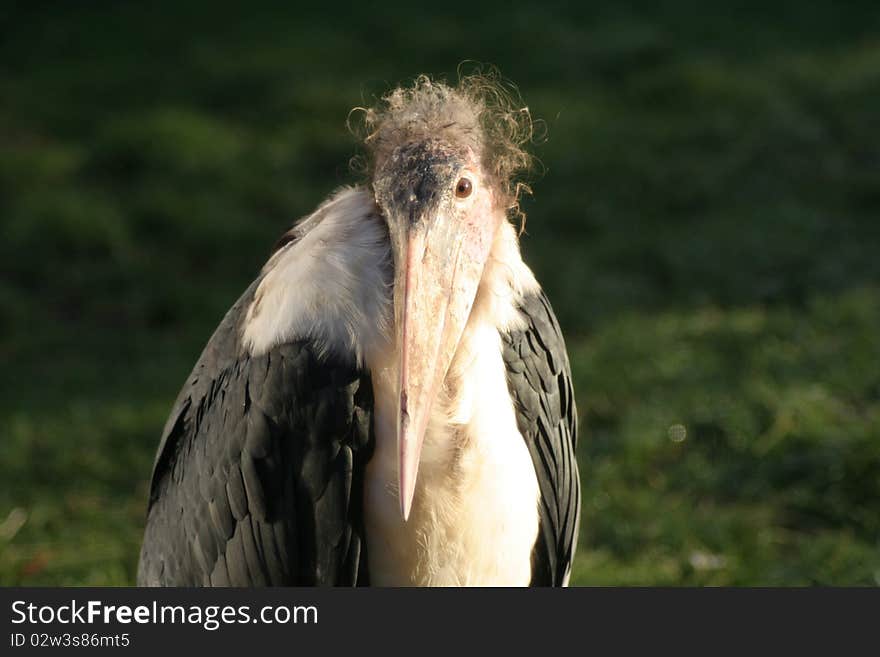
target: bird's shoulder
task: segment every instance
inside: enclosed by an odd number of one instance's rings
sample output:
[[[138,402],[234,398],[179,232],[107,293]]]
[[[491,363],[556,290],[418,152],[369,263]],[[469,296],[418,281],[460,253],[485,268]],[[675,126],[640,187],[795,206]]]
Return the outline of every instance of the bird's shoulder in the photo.
[[[259,274],[223,317],[184,383],[164,427],[154,463],[153,484],[179,446],[179,437],[196,434],[195,421],[216,399],[222,381],[245,372],[250,396],[264,394],[268,404],[272,395],[294,398],[305,393],[304,381],[314,390],[317,381],[331,376],[344,381],[361,372],[365,343],[381,339],[389,304],[387,295],[390,260],[386,233],[369,194],[362,188],[342,188],[286,233]],[[265,385],[265,377],[270,376],[272,385]],[[228,393],[220,400],[229,404]],[[276,376],[283,370],[288,376]]]
[[[181,451],[189,450],[210,429],[206,425],[218,412],[227,421],[259,414],[280,431],[302,431],[304,425],[316,421],[314,416],[333,409],[333,416],[352,420],[357,405],[354,399],[368,393],[362,384],[367,375],[363,368],[359,367],[353,354],[327,351],[324,346],[306,336],[296,337],[275,345],[258,355],[251,353],[242,340],[242,328],[260,282],[259,277],[245,291],[227,312],[213,333],[180,390],[164,426],[154,462],[151,480],[151,500],[155,498],[160,481],[173,470]],[[247,437],[246,428],[238,431],[230,423],[223,432],[228,451],[234,451]]]
[[[255,356],[242,346],[240,326],[257,285],[255,281],[231,308],[212,336],[182,388],[163,431],[152,474],[148,518],[138,580],[146,584],[200,585],[205,584],[261,585],[268,584],[349,584],[363,580],[362,531],[359,525],[359,474],[372,449],[372,388],[368,377],[352,357],[324,352],[306,337],[282,342]],[[303,527],[314,528],[308,535],[302,534]]]

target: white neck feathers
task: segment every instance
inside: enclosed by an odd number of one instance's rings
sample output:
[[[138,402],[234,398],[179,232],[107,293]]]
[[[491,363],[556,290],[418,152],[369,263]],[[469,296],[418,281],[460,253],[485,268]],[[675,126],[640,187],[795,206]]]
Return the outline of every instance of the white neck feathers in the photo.
[[[368,189],[362,187],[342,188],[291,230],[292,240],[273,255],[263,269],[262,276],[242,326],[242,341],[249,354],[259,355],[284,342],[300,339],[312,339],[320,352],[353,357],[358,364],[364,364],[368,354],[383,351],[391,340],[393,265],[387,228]],[[539,288],[534,276],[521,259],[516,233],[512,225],[504,220],[496,236],[471,315],[469,326],[486,322],[502,331],[517,329],[522,322],[516,306],[523,295]]]

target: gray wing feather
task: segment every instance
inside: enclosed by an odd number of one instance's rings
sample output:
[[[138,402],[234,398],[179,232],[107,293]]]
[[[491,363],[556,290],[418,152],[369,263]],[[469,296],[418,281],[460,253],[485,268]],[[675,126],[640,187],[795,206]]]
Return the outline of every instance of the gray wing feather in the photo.
[[[539,510],[540,522],[539,536],[532,554],[532,585],[557,586],[566,585],[576,547],[580,510],[580,484],[576,458],[577,420],[569,361],[561,331],[548,299],[541,292],[524,298],[520,308],[528,327],[504,335],[504,359],[507,370],[508,386],[514,402],[519,429],[527,443],[537,475],[541,498]]]
[[[153,470],[149,508],[138,574],[139,585],[216,586],[307,585],[352,585],[366,582],[360,503],[361,477],[372,447],[371,423],[372,389],[366,374],[345,361],[320,358],[308,340],[278,346],[261,357],[250,357],[242,352],[239,335],[240,321],[254,291],[256,282],[230,310],[209,342],[179,396],[163,432]]]

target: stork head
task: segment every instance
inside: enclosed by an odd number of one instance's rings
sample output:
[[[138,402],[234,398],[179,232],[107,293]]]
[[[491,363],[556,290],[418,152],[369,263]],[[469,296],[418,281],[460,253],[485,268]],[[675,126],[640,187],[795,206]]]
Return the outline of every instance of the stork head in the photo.
[[[386,96],[380,109],[367,111],[366,122],[371,131],[366,141],[371,157],[372,186],[377,204],[387,221],[395,268],[393,295],[399,370],[397,425],[399,493],[402,516],[407,520],[412,506],[422,445],[433,404],[441,391],[467,323],[496,233],[510,210],[516,207],[519,186],[512,182],[514,173],[528,164],[528,157],[519,146],[527,138],[521,126],[530,125],[527,109],[511,109],[508,95],[484,78],[467,78],[456,88],[421,77],[412,88],[399,89]]]

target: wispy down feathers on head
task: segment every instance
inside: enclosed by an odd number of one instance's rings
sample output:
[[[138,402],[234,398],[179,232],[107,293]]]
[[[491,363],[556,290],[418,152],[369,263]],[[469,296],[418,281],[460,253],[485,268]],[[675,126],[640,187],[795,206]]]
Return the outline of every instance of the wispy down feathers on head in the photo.
[[[362,124],[357,132],[363,139],[366,149],[366,157],[360,164],[366,175],[372,175],[387,157],[398,147],[425,139],[439,139],[454,145],[472,149],[480,157],[484,171],[500,189],[505,207],[513,215],[520,215],[519,199],[522,192],[531,192],[521,178],[531,168],[532,158],[523,146],[532,139],[533,124],[528,107],[524,106],[513,85],[490,73],[463,76],[456,87],[424,75],[417,77],[412,85],[399,87],[386,94],[374,107],[354,109],[362,113]]]

